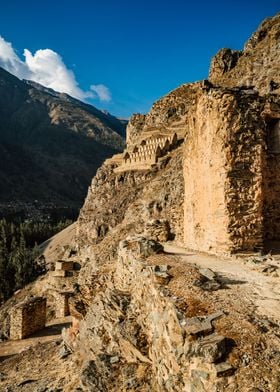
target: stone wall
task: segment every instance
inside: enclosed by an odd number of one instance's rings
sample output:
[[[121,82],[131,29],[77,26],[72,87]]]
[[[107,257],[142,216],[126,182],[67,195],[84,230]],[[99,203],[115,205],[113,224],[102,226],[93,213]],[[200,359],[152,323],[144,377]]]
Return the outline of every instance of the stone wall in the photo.
[[[226,90],[214,88],[202,93],[197,104],[193,109],[193,119],[188,122],[189,131],[185,144],[184,176],[185,180],[185,245],[189,248],[212,253],[223,253],[261,249],[263,242],[263,191],[262,187],[265,144],[265,124],[261,117],[263,105],[262,99],[256,94],[251,95],[245,90]]]
[[[267,125],[267,155],[264,170],[264,235],[265,247],[268,251],[274,248],[280,249],[280,183],[279,179],[280,167],[280,120],[278,119],[271,119]],[[280,111],[279,113],[279,118],[280,118]]]
[[[58,292],[55,294],[56,300],[56,318],[62,318],[67,316],[70,314],[69,303],[69,298],[74,294],[71,292]]]
[[[263,100],[257,96],[248,96],[245,94],[238,94],[235,99],[236,101],[234,107],[229,112],[228,117],[230,120],[228,131],[228,143],[227,152],[229,164],[228,167],[228,178],[225,191],[226,191],[227,209],[229,217],[229,221],[228,230],[231,243],[230,252],[247,251],[258,251],[263,249],[264,243],[263,233],[264,229],[263,222],[264,196],[263,191],[263,173],[266,156],[266,125],[261,116],[263,108]],[[231,119],[236,118],[235,122]]]
[[[195,113],[194,112],[195,119],[192,124],[189,121],[189,130],[185,145],[184,175],[185,183],[185,225],[184,230],[185,244],[188,248],[204,251],[212,251],[219,246],[221,248],[227,248],[229,240],[226,228],[228,223],[228,219],[226,211],[226,204],[224,192],[224,187],[226,176],[226,170],[225,165],[226,161],[225,152],[223,149],[224,139],[224,132],[216,133],[216,127],[219,120],[217,109],[219,105],[214,101],[207,100],[207,96],[202,96]]]
[[[98,384],[99,390],[138,390],[136,386],[141,385],[144,391],[158,391],[175,392],[188,391],[203,392],[214,391],[221,378],[216,377],[221,366],[231,369],[228,363],[216,363],[226,359],[225,338],[213,332],[214,328],[210,320],[220,317],[222,313],[207,317],[185,318],[168,295],[168,287],[164,287],[169,283],[166,265],[149,265],[145,258],[150,255],[156,253],[161,249],[159,244],[141,237],[134,237],[120,243],[118,260],[114,262],[115,268],[107,274],[106,279],[102,278],[102,284],[107,290],[96,290],[85,318],[79,324],[79,333],[73,341],[72,331],[64,335],[66,342],[77,349],[86,362],[81,375],[81,384],[89,390]]]
[[[46,321],[46,299],[42,297],[31,297],[20,303],[13,308],[11,312],[10,319],[10,339],[14,340],[23,339],[31,335],[35,332],[44,328]]]
[[[156,135],[142,140],[139,144],[135,144],[127,148],[124,152],[122,161],[117,166],[114,170],[117,174],[118,173],[131,170],[147,170],[149,169],[158,162],[159,158],[164,156],[171,150],[176,147],[177,143],[177,134],[165,136]]]

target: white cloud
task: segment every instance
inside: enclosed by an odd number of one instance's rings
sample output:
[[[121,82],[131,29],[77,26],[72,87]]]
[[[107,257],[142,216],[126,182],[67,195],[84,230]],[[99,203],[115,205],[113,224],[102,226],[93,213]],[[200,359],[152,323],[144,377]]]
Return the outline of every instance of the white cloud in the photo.
[[[100,84],[96,85],[91,85],[90,88],[98,97],[101,101],[103,101],[107,102],[111,101],[111,93],[109,89],[105,86],[103,84]]]
[[[35,52],[34,55],[27,49],[24,50],[24,60],[21,60],[13,48],[11,43],[7,42],[0,35],[0,66],[21,79],[27,79],[32,80],[57,91],[66,93],[76,98],[83,100],[90,98],[96,98],[107,102],[111,100],[111,94],[108,88],[102,84],[90,86],[90,91],[85,91],[80,88],[76,79],[73,71],[67,68],[63,61],[62,57],[57,53],[50,49],[40,49]]]

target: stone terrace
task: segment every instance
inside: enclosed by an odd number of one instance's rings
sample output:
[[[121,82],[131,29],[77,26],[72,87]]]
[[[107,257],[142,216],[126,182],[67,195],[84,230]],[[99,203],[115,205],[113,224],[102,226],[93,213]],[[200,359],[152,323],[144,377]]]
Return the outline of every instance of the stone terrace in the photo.
[[[175,133],[171,135],[154,135],[142,140],[140,143],[128,147],[124,152],[122,156],[122,160],[118,159],[121,158],[118,156],[114,163],[118,165],[118,167],[114,169],[116,173],[125,171],[130,170],[144,170],[149,169],[158,162],[159,158],[163,157],[177,145],[177,134]],[[107,163],[113,163],[111,161]]]

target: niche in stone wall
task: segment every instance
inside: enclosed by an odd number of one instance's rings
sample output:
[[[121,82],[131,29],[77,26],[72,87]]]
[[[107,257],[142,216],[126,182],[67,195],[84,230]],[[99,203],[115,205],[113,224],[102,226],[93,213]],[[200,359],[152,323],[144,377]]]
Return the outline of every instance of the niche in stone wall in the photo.
[[[268,152],[273,153],[280,153],[280,120],[278,119],[271,119],[267,121],[267,142]]]

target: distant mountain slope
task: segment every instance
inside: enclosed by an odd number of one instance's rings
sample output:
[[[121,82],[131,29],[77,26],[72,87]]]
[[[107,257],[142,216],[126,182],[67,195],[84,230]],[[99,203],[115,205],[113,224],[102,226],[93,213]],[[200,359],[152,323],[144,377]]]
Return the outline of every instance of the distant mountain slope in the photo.
[[[52,203],[60,205],[70,204],[80,206],[85,198],[87,189],[91,179],[98,168],[106,158],[121,150],[124,146],[125,122],[65,94],[61,94],[30,81],[22,81],[0,68],[0,202],[10,201],[17,202],[37,200],[42,203]]]

